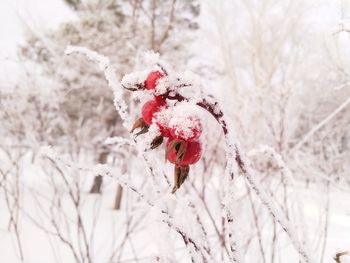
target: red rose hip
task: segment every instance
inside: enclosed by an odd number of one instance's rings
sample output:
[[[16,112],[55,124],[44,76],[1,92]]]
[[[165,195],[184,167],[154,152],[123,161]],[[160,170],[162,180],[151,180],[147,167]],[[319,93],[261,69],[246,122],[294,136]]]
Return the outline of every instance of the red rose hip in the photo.
[[[147,79],[146,79],[144,84],[146,89],[149,90],[155,89],[155,88],[157,85],[158,80],[164,76],[164,73],[163,73],[159,71],[153,71],[155,72],[151,72],[148,76]]]
[[[174,121],[170,121],[170,133],[171,137],[184,140],[187,141],[197,141],[202,133],[202,126],[200,120],[197,116],[178,117],[174,116]]]
[[[191,142],[173,138],[169,138],[169,139],[166,144],[166,157],[168,161],[179,166],[186,166],[191,165],[199,161],[202,151],[201,143],[199,141],[195,141]]]
[[[161,100],[152,100],[145,103],[142,108],[142,117],[145,123],[149,125],[153,124],[152,123],[153,115],[160,110],[160,108],[166,105],[165,101]]]

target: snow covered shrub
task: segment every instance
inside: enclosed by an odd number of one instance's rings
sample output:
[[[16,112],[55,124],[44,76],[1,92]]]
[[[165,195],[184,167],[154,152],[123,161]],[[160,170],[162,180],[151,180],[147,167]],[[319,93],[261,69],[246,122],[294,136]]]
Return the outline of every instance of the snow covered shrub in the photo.
[[[15,92],[1,90],[1,134],[9,140],[1,141],[0,192],[4,193],[2,227],[10,226],[18,253],[25,259],[37,255],[46,262],[56,261],[95,262],[288,262],[326,262],[345,259],[348,244],[349,134],[349,65],[345,57],[349,36],[338,32],[347,27],[338,26],[336,34],[330,33],[324,22],[314,18],[316,13],[334,27],[338,21],[329,21],[328,12],[339,11],[334,2],[254,0],[240,1],[201,1],[201,14],[195,1],[120,1],[66,0],[75,12],[77,18],[50,32],[30,35],[19,53],[30,66]],[[48,251],[47,256],[36,252],[27,242],[36,236],[41,251]],[[68,47],[69,56],[62,56],[66,45],[79,45]],[[117,211],[111,211],[111,201],[115,200]],[[149,48],[159,53],[145,52]]]
[[[141,76],[147,76],[142,73],[138,73],[134,76],[128,75],[120,85],[115,76],[113,68],[108,59],[89,49],[77,47],[67,47],[67,54],[78,53],[84,54],[91,60],[97,63],[104,72],[105,76],[114,92],[114,103],[123,120],[127,122],[129,118],[126,112],[126,106],[120,90],[122,87],[133,91],[146,90],[155,96],[154,101],[147,102],[141,118],[137,119],[133,126],[132,131],[139,128],[142,130],[136,136],[152,131],[149,135],[151,142],[149,146],[138,149],[148,167],[149,173],[153,176],[156,169],[152,163],[148,162],[145,152],[148,148],[154,149],[161,144],[163,135],[170,138],[166,145],[165,158],[175,164],[173,194],[177,191],[187,178],[189,171],[189,165],[197,162],[200,158],[201,148],[199,141],[193,140],[198,137],[193,134],[199,134],[201,125],[192,114],[186,116],[188,120],[181,123],[175,121],[174,126],[170,125],[173,119],[177,119],[180,112],[173,109],[179,107],[188,110],[187,105],[202,108],[215,118],[220,126],[225,137],[227,165],[226,176],[220,180],[226,181],[227,185],[222,192],[224,198],[222,202],[225,214],[225,220],[228,230],[228,245],[231,250],[226,252],[231,261],[240,262],[240,254],[237,250],[237,244],[232,235],[233,210],[232,203],[234,199],[232,192],[234,186],[233,182],[237,167],[275,222],[279,224],[290,239],[302,259],[306,262],[313,261],[306,249],[300,241],[286,215],[275,206],[270,198],[255,179],[256,173],[240,150],[238,145],[233,136],[233,132],[227,125],[224,114],[217,102],[212,96],[194,97],[186,97],[182,95],[181,88],[193,86],[191,82],[183,83],[181,77],[174,78],[175,82],[171,81],[172,74],[164,67],[162,62],[155,55],[150,64],[153,68],[158,67],[157,71],[152,71],[144,80]],[[192,241],[195,251],[195,256],[190,252],[191,259],[195,262],[195,257],[199,256],[198,260],[206,261],[212,256],[204,246],[204,252]],[[189,240],[186,233],[180,227],[174,227],[175,222],[162,221],[181,235],[183,241],[188,248]],[[161,79],[170,77],[170,81],[164,81],[167,85],[158,90],[158,82],[162,83]],[[174,108],[167,104],[167,100],[175,100],[178,105],[175,104]],[[161,213],[170,216],[166,210],[161,210]],[[135,187],[130,189],[141,195]],[[283,162],[277,154],[277,159],[284,166]],[[174,128],[182,132],[173,132]],[[164,71],[157,74],[154,80],[155,72],[159,72]],[[180,135],[185,137],[177,139]],[[112,173],[107,171],[108,176]],[[151,206],[155,205],[150,201]],[[132,83],[131,79],[136,81]]]

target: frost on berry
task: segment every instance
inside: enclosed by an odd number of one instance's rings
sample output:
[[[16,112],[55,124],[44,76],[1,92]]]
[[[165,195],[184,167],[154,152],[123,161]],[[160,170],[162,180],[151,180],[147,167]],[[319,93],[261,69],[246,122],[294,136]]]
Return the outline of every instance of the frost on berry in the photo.
[[[168,77],[164,77],[159,79],[158,78],[157,84],[155,88],[155,94],[157,95],[161,95],[165,94],[169,91],[170,91],[173,86],[170,81]]]
[[[148,90],[154,90],[157,86],[159,81],[163,78],[165,74],[163,72],[159,71],[154,71],[150,73],[149,73],[144,83],[145,88]]]
[[[189,174],[189,170],[190,170],[189,166],[181,166],[175,165],[174,170],[174,186],[172,190],[172,193],[174,193],[177,191],[187,178]]]
[[[194,106],[190,104],[184,103],[180,103],[176,106],[167,108],[163,108],[154,114],[154,120],[158,125],[161,129],[166,127],[169,131],[169,135],[175,138],[181,139],[189,141],[193,141],[198,140],[202,132],[202,128],[201,121]]]
[[[175,164],[174,171],[174,185],[172,193],[176,192],[184,182],[188,176],[191,164],[197,163],[201,156],[201,143],[197,141],[193,142],[186,141],[178,139],[169,138],[166,145],[166,150],[165,155],[166,159],[170,161],[171,163]]]
[[[169,126],[172,137],[181,139],[189,141],[193,141],[198,140],[202,132],[202,126],[199,117],[195,115],[183,116],[179,116],[175,115],[170,119]]]
[[[156,123],[164,137],[168,137],[170,136],[169,123],[170,120],[173,115],[173,108],[171,107],[168,108],[162,107],[159,111],[154,114],[154,123]]]
[[[152,100],[145,103],[142,108],[142,117],[145,123],[149,125],[152,123],[154,114],[158,112],[161,108],[166,106],[164,101],[158,100],[154,99],[156,100]]]

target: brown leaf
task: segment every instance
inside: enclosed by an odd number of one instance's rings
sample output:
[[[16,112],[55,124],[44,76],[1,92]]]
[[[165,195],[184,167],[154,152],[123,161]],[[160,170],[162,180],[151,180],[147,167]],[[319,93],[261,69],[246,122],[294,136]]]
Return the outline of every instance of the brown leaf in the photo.
[[[145,134],[144,133],[148,132],[148,130],[149,126],[145,123],[142,117],[141,117],[137,119],[134,123],[132,128],[130,132],[133,133],[135,129],[136,129],[140,128],[141,130],[140,132],[136,133],[136,137],[137,136],[141,134]]]
[[[162,135],[158,135],[160,136],[155,137],[151,143],[151,148],[152,150],[156,148],[162,144],[163,140],[163,136]]]
[[[341,257],[349,254],[349,251],[345,251],[337,253],[336,254],[334,258],[333,258],[337,263],[341,263],[340,259]]]
[[[165,161],[167,161],[168,156],[170,152],[174,149],[176,142],[176,140],[174,140],[170,142],[166,148],[165,155]]]
[[[140,131],[135,134],[136,137],[142,134],[144,134],[148,132],[149,129],[148,125],[147,127],[143,127]]]
[[[134,84],[134,87],[128,87],[124,85],[121,86],[125,89],[134,92],[132,91],[144,90],[145,88],[144,84],[142,83],[141,83]]]
[[[187,178],[189,174],[189,170],[190,170],[189,166],[181,166],[175,165],[174,172],[174,186],[172,190],[172,193],[175,193],[181,186]]]
[[[187,145],[183,142],[179,142],[179,143],[175,145],[176,155],[176,161],[175,159],[176,164],[180,164],[182,161],[185,155],[187,149]]]

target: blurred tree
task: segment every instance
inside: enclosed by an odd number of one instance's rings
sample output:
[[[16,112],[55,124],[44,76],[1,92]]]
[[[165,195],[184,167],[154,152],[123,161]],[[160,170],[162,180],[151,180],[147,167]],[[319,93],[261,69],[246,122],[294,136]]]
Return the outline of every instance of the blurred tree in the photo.
[[[194,36],[193,32],[198,28],[195,18],[199,15],[199,5],[197,1],[171,0],[166,1],[150,0],[103,0],[95,1],[65,0],[68,6],[72,8],[75,12],[77,19],[64,23],[56,30],[38,34],[34,32],[28,32],[27,43],[20,48],[20,56],[26,60],[39,65],[44,77],[55,83],[56,87],[56,94],[59,99],[59,116],[62,133],[56,134],[55,139],[48,141],[65,150],[69,149],[73,156],[79,158],[80,153],[88,153],[101,163],[107,163],[109,152],[102,144],[105,138],[126,132],[121,127],[119,118],[113,106],[112,93],[106,84],[103,75],[90,66],[76,58],[68,58],[64,56],[64,51],[67,45],[75,45],[84,46],[97,51],[109,57],[117,69],[119,78],[124,74],[132,70],[135,58],[138,53],[150,49],[158,52],[175,65],[181,64],[185,65],[191,55],[186,47],[186,43]],[[90,192],[95,193],[101,193],[102,180],[101,176],[96,176]],[[47,142],[48,137],[44,135],[39,142]],[[130,105],[131,111],[138,105]],[[53,122],[49,126],[56,126]],[[121,197],[121,192],[116,194]],[[115,203],[115,207],[121,206]]]

